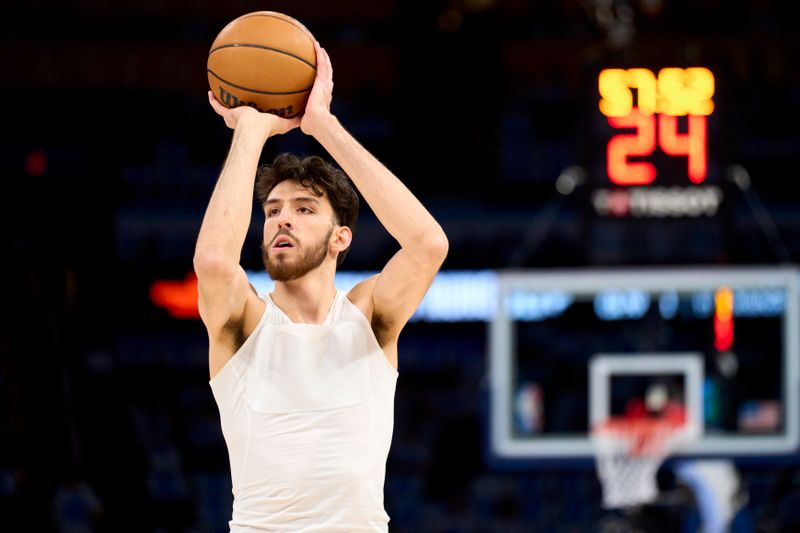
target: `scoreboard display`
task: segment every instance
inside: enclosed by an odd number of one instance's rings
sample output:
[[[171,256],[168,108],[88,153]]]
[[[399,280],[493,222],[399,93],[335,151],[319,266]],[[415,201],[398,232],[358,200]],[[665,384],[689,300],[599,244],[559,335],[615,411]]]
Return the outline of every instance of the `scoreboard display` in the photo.
[[[659,148],[670,157],[685,157],[687,161],[687,174],[690,181],[696,184],[704,181],[707,174],[707,117],[714,112],[714,77],[709,69],[698,67],[685,69],[675,68],[663,68],[657,74],[647,69],[606,69],[600,73],[598,83],[601,99],[598,107],[611,126],[617,129],[634,129],[634,134],[620,133],[613,136],[607,144],[607,170],[610,181],[618,185],[649,185],[656,178],[657,170],[651,162],[633,162],[629,159],[635,156],[646,158]],[[679,131],[679,117],[686,117],[686,132]],[[637,97],[637,104],[634,108],[634,89]]]
[[[598,111],[604,120],[599,135],[602,151],[603,165],[596,165],[602,175],[591,201],[600,216],[633,217],[695,217],[716,215],[722,200],[722,190],[709,179],[709,121],[714,114],[716,82],[713,72],[704,66],[684,68],[668,67],[655,70],[644,68],[611,68],[600,71],[597,80]]]

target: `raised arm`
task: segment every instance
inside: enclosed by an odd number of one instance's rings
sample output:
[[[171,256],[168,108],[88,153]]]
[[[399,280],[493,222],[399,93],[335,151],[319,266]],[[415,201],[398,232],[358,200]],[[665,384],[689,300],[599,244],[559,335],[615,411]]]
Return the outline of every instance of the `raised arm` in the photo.
[[[209,332],[210,344],[210,369],[212,377],[236,351],[238,339],[247,334],[244,319],[247,303],[258,301],[240,264],[240,255],[251,221],[253,192],[258,163],[264,143],[272,135],[284,133],[299,125],[299,119],[288,120],[247,107],[225,108],[209,93],[209,101],[214,110],[223,117],[227,126],[234,130],[230,150],[208,205],[197,240],[193,262],[198,281],[200,314]]]
[[[326,51],[317,45],[317,78],[301,123],[302,131],[316,138],[349,176],[384,227],[399,242],[401,249],[387,264],[378,277],[369,281],[374,307],[372,319],[374,327],[378,324],[386,342],[392,342],[418,306],[447,254],[448,241],[441,227],[427,210],[402,182],[353,138],[330,112],[333,85],[331,64]]]

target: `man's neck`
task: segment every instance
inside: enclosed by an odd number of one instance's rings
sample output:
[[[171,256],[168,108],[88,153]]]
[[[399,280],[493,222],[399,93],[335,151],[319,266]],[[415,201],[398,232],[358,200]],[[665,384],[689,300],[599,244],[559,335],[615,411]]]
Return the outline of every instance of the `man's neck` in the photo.
[[[274,291],[270,295],[274,303],[295,323],[321,324],[325,320],[332,305],[337,291],[333,283],[334,273],[310,272],[301,278],[286,282],[276,282]]]

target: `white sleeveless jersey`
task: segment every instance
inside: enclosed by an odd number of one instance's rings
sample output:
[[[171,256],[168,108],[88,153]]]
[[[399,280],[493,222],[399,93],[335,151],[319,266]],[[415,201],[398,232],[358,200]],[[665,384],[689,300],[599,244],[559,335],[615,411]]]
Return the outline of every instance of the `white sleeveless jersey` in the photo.
[[[222,431],[229,451],[234,500],[230,532],[387,532],[389,518],[382,505],[385,468],[393,430],[393,404],[397,373],[385,357],[364,314],[350,302],[345,293],[338,291],[326,320],[321,325],[293,323],[267,296],[263,317],[242,346],[210,382],[220,413]]]

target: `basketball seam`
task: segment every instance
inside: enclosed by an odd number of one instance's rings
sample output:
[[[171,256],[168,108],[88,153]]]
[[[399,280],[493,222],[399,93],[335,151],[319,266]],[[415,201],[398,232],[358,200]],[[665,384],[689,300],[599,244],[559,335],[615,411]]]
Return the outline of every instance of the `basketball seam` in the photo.
[[[267,17],[282,21],[287,23],[302,31],[309,39],[312,43],[313,46],[315,40],[309,35],[310,31],[297,21],[297,23],[292,20],[288,20],[292,17],[283,18],[269,13],[252,13],[247,15],[240,17],[242,19],[254,17],[258,16],[263,17]]]
[[[263,91],[253,89],[237,85],[226,80],[218,75],[210,69],[207,69],[207,72],[222,82],[231,86],[232,87],[250,92],[259,94],[276,95],[286,95],[297,94],[309,91],[313,86],[313,85],[301,90],[285,92]]]
[[[316,66],[296,55],[282,50],[261,45],[242,43],[237,43],[235,44],[228,44],[219,46],[213,49],[209,53],[209,57],[215,52],[224,48],[233,48],[237,47],[256,48],[266,50],[286,55],[302,62],[308,65],[316,72]]]

